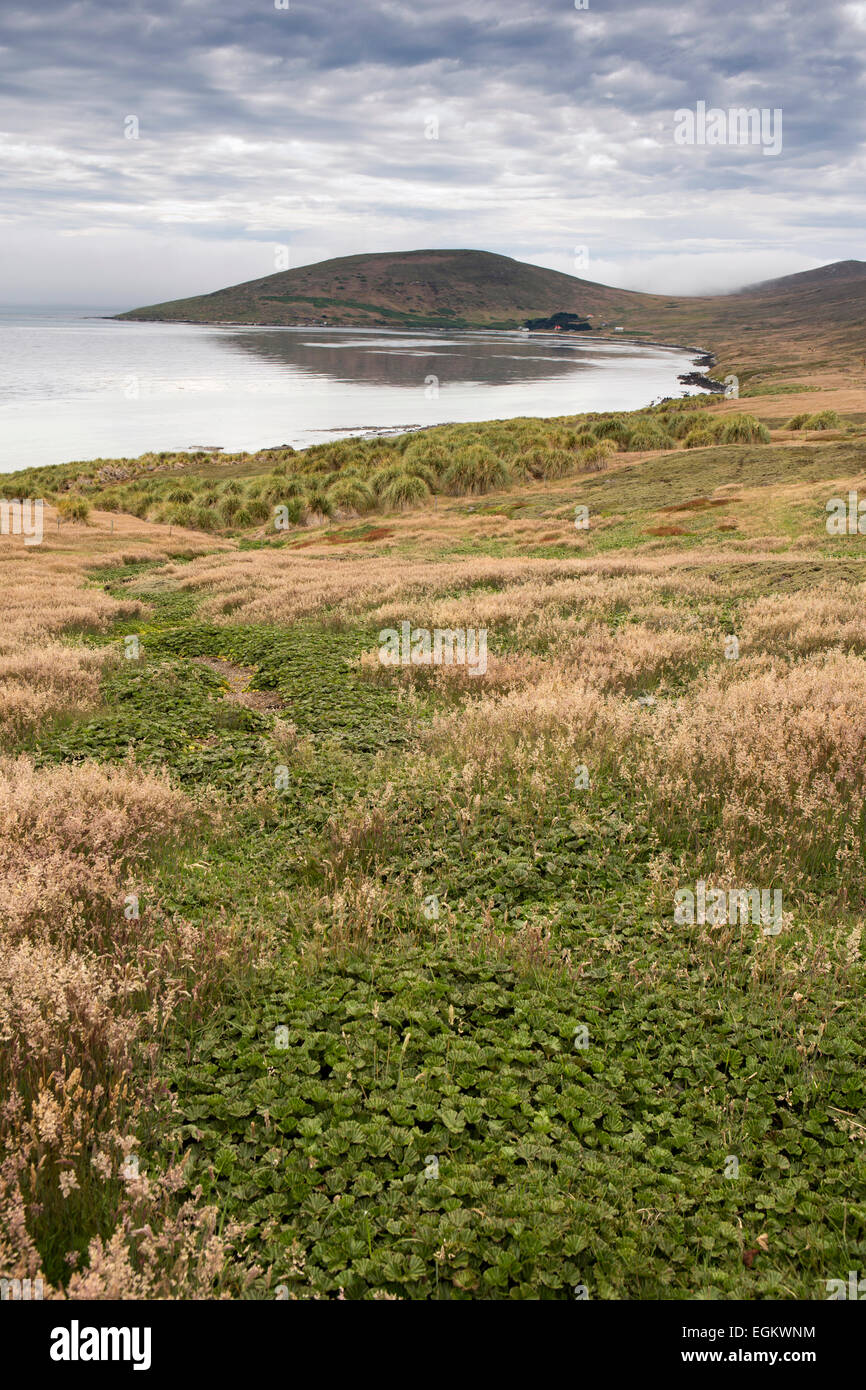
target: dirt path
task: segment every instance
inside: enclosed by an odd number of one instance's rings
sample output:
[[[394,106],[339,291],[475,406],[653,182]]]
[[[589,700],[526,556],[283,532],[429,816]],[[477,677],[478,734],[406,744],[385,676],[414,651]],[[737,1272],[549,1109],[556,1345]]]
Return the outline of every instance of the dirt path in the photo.
[[[250,690],[250,684],[256,673],[255,669],[243,667],[221,659],[202,657],[191,658],[196,663],[207,667],[222,677],[226,681],[228,688],[223,697],[229,702],[257,710],[270,710],[283,708],[284,702],[276,692]]]

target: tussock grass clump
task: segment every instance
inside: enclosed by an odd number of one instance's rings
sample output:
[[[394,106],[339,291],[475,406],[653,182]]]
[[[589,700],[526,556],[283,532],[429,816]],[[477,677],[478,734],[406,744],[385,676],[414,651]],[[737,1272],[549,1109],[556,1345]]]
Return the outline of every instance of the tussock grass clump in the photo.
[[[330,518],[334,512],[334,505],[329,492],[320,486],[313,486],[306,496],[306,509],[309,514],[323,518]]]
[[[843,422],[838,412],[832,409],[826,409],[806,417],[803,427],[810,430],[828,430],[841,428]]]
[[[509,467],[512,478],[523,477],[530,477],[538,480],[553,479],[566,476],[575,471],[578,462],[576,454],[563,448],[546,449],[542,448],[533,448],[517,456],[510,461]]]
[[[286,502],[293,498],[302,498],[306,492],[306,487],[303,480],[299,476],[287,475],[284,480],[277,483],[273,490],[268,491],[269,500],[274,503]]]
[[[710,433],[716,441],[720,438],[724,425],[724,417],[713,417],[696,419],[694,412],[673,413],[669,418],[669,429],[672,436],[678,440],[684,440],[695,430],[700,429]]]
[[[546,480],[564,477],[575,471],[577,460],[575,454],[565,448],[561,447],[552,449],[546,453],[542,461],[539,476]]]
[[[726,444],[749,443],[770,443],[770,434],[768,428],[749,414],[733,414],[723,418],[723,422],[718,436],[721,442]]]
[[[424,478],[417,473],[402,471],[391,476],[382,489],[381,496],[387,508],[402,510],[411,505],[418,504],[430,496],[430,489]]]
[[[271,504],[268,498],[264,496],[251,496],[247,503],[247,507],[254,524],[261,524],[268,520],[271,514]]]
[[[483,494],[494,488],[507,486],[509,479],[509,471],[505,462],[490,450],[479,444],[471,446],[460,453],[449,466],[444,476],[444,482],[448,491],[455,495],[466,495]]]
[[[645,451],[661,449],[667,449],[675,447],[675,442],[670,433],[654,421],[639,421],[630,433],[628,439],[628,449],[632,451]]]
[[[167,509],[163,519],[167,521],[171,524],[183,527],[187,527],[191,525],[193,521],[195,513],[195,509],[187,504],[174,504]]]
[[[307,505],[305,497],[302,495],[289,496],[284,504],[277,504],[284,506],[286,518],[291,525],[302,525],[307,516]]]
[[[394,478],[404,475],[409,471],[406,467],[402,459],[396,459],[385,463],[376,469],[369,479],[370,486],[377,496],[381,496],[382,492]]]
[[[429,439],[423,438],[410,442],[403,454],[403,461],[407,470],[417,472],[429,481],[431,477],[435,479],[445,471],[451,459],[449,451],[440,444],[433,443]]]
[[[613,440],[621,447],[625,447],[628,442],[630,432],[628,423],[620,417],[614,416],[599,420],[593,424],[593,432],[598,440]]]
[[[667,428],[674,439],[683,439],[695,425],[694,419],[682,413],[671,412],[663,415]]]
[[[601,439],[578,454],[578,464],[580,469],[588,471],[599,471],[604,467],[612,455],[617,452],[617,442],[609,439]]]
[[[59,515],[65,520],[86,523],[90,515],[91,503],[84,497],[80,495],[67,495],[58,497],[56,504]]]
[[[705,416],[703,398],[687,398],[627,415],[605,413],[550,420],[527,418],[472,425],[454,424],[388,439],[347,439],[298,451],[265,450],[253,455],[223,455],[216,459],[201,457],[204,466],[225,469],[224,477],[197,477],[191,456],[182,456],[183,477],[178,478],[176,456],[144,455],[140,460],[101,461],[101,465],[75,465],[79,472],[30,470],[34,478],[52,482],[58,497],[84,496],[101,509],[125,512],[150,521],[214,532],[236,532],[267,524],[262,502],[272,507],[309,494],[329,497],[337,513],[360,515],[395,504],[384,495],[392,479],[404,473],[423,480],[431,494],[471,495],[511,486],[524,480],[554,481],[576,471],[592,471],[606,456],[594,451],[603,443],[610,450],[654,451],[672,448],[700,425],[699,443],[718,442],[755,442],[761,427],[755,425],[735,441],[725,438],[726,417]],[[290,525],[303,524],[327,514],[307,505]],[[425,495],[413,484],[408,491],[420,501]],[[373,489],[372,503],[363,487]]]
[[[372,488],[358,477],[344,474],[331,485],[327,494],[329,500],[336,510],[359,514],[374,509],[376,498]]]
[[[423,480],[428,492],[436,491],[438,484],[438,474],[435,467],[418,454],[413,455],[408,453],[402,458],[388,462],[377,469],[370,479],[370,483],[376,494],[381,497],[395,480],[399,478],[413,477]]]
[[[687,449],[709,447],[717,442],[718,434],[712,429],[706,428],[704,424],[698,424],[691,428],[683,441],[684,445]]]

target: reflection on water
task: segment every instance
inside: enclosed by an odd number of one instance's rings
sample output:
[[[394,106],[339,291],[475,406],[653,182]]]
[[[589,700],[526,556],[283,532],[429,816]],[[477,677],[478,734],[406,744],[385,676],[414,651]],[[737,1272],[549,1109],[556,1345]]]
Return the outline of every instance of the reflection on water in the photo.
[[[564,373],[588,370],[587,343],[557,342],[553,336],[529,338],[501,333],[435,337],[372,333],[367,337],[330,330],[318,337],[310,337],[310,329],[289,333],[278,330],[231,332],[227,330],[222,341],[236,351],[251,353],[270,362],[338,381],[385,387],[415,389],[432,374],[442,383],[495,386],[543,380]]]
[[[639,408],[664,395],[682,394],[676,376],[692,369],[693,355],[684,351],[578,336],[524,335],[517,332],[406,333],[384,330],[238,328],[118,322],[81,311],[0,311],[0,471],[32,465],[207,446],[236,451],[288,444],[298,447],[360,431],[392,432],[442,423]]]

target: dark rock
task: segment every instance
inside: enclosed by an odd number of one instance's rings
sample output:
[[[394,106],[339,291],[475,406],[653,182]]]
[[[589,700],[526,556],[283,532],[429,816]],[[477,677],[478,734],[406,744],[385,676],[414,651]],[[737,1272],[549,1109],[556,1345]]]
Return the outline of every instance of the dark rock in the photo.
[[[690,373],[679,375],[677,379],[682,384],[702,387],[711,392],[719,394],[724,394],[725,387],[723,383],[697,372],[690,372]]]

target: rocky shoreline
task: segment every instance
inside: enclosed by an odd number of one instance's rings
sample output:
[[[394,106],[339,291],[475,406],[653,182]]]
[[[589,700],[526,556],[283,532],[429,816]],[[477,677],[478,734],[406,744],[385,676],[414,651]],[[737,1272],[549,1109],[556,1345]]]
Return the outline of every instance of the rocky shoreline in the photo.
[[[677,379],[681,384],[689,386],[697,386],[715,394],[724,394],[725,387],[723,383],[699,371],[695,371],[679,375]],[[713,353],[706,353],[695,359],[694,365],[697,367],[710,368],[716,364],[716,359]]]

